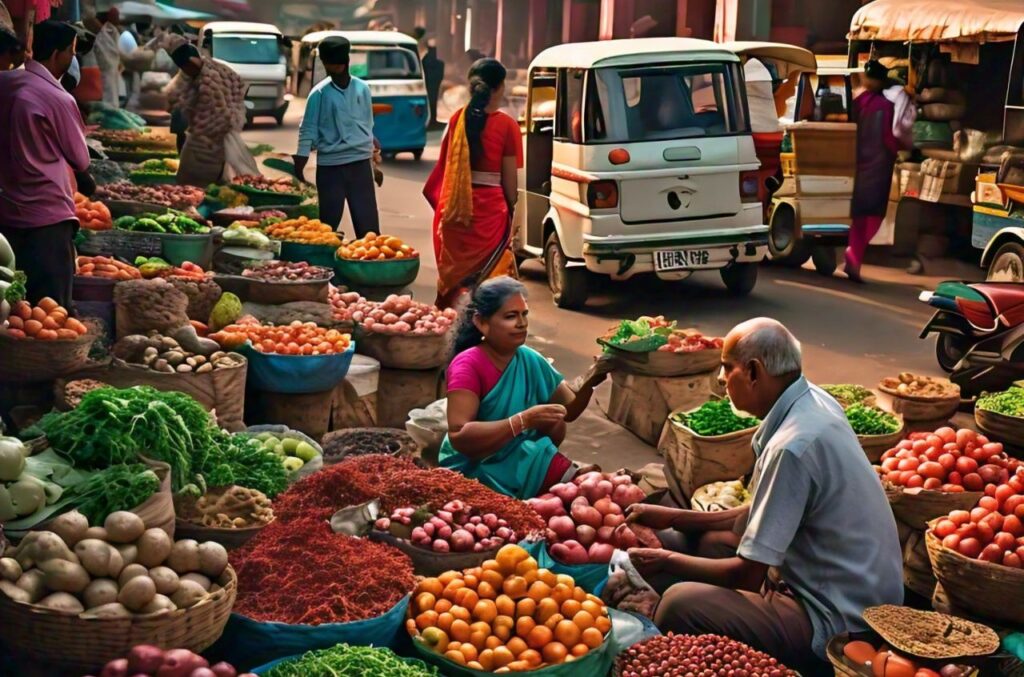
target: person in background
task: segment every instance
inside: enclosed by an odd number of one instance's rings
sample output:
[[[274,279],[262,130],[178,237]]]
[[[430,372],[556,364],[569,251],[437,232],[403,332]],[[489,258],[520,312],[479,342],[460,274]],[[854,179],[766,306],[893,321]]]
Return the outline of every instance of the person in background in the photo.
[[[212,59],[201,57],[195,45],[185,42],[174,49],[170,56],[180,70],[165,90],[172,110],[179,109],[188,125],[185,141],[182,148],[176,182],[183,185],[205,186],[219,181],[223,175],[228,158],[226,144],[230,136],[239,134],[246,122],[245,96],[247,85],[236,72],[224,64]],[[251,170],[243,173],[254,173],[258,171],[250,155]]]
[[[556,483],[569,481],[583,470],[557,450],[566,436],[566,424],[575,421],[585,410],[595,390],[615,366],[614,360],[607,356],[595,362],[575,393],[543,355],[525,345],[528,335],[528,311],[525,286],[510,277],[500,277],[485,281],[475,289],[457,324],[453,357],[447,371],[449,431],[439,453],[440,465],[475,479],[501,493],[523,499],[539,495]]]
[[[317,151],[316,185],[319,199],[320,219],[336,229],[340,225],[347,201],[356,235],[360,238],[371,232],[379,233],[379,220],[374,183],[373,155],[377,144],[373,135],[372,101],[369,86],[349,73],[350,43],[345,37],[331,35],[319,44],[319,55],[329,76],[314,86],[307,101],[299,132],[298,146],[294,159],[296,176],[305,182],[304,172],[312,149]]]
[[[518,122],[499,109],[504,94],[506,69],[495,59],[481,59],[469,69],[470,103],[452,116],[441,145],[439,159],[424,187],[424,195],[435,211],[433,226],[434,249],[438,267],[438,291],[436,305],[443,308],[452,307],[465,289],[474,287],[487,278],[516,274],[515,260],[510,249],[511,217],[518,195],[517,169],[523,166],[522,139]]]
[[[103,91],[102,100],[104,104],[116,108],[120,108],[121,76],[121,54],[119,45],[120,31],[118,27],[119,15],[117,8],[112,8],[108,11],[97,13],[96,17],[101,23],[100,29],[96,36],[94,52],[101,75]]]
[[[13,31],[0,28],[0,73],[9,70],[19,68],[24,61],[25,53],[24,47],[20,40]]]
[[[422,56],[422,63],[430,113],[430,128],[436,128],[440,126],[437,116],[438,104],[445,71],[445,62],[438,57],[436,40],[431,39],[427,41],[426,53]]]
[[[849,245],[845,253],[845,271],[849,279],[861,283],[861,268],[868,244],[880,228],[887,209],[893,168],[900,143],[893,133],[895,109],[893,103],[882,94],[888,75],[887,69],[875,59],[865,63],[865,90],[853,101],[853,117],[857,124],[857,159],[854,189],[851,204],[852,221],[849,233]]]
[[[26,51],[30,50],[33,43],[33,29],[34,25],[49,19],[53,9],[61,6],[61,0],[7,0],[4,13],[11,21],[11,26],[19,40],[25,47]]]
[[[837,401],[802,376],[801,344],[781,323],[769,318],[755,318],[733,328],[724,340],[721,375],[733,407],[763,419],[752,443],[756,459],[749,487],[753,498],[736,531],[741,535],[735,554],[712,559],[659,549],[631,548],[628,555],[640,574],[650,582],[666,577],[675,582],[663,594],[653,617],[661,632],[725,635],[766,652],[805,674],[822,674],[826,644],[835,634],[868,630],[861,616],[865,608],[883,604],[903,604],[902,554],[895,522],[883,489]],[[655,518],[664,511],[631,507],[627,518],[662,528]]]
[[[34,303],[48,296],[70,310],[75,251],[73,239],[78,227],[75,211],[72,171],[80,193],[91,196],[96,186],[88,172],[90,161],[82,119],[75,101],[60,85],[60,80],[69,69],[75,54],[76,30],[65,22],[45,21],[35,26],[32,59],[26,62],[24,69],[0,74],[0,162],[5,169],[0,175],[0,232],[14,249],[19,265],[27,274],[27,299]]]

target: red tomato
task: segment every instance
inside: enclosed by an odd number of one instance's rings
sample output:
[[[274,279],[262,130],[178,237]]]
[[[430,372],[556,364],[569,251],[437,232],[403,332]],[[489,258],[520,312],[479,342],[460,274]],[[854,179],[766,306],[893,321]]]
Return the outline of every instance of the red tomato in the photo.
[[[976,507],[970,511],[970,517],[972,522],[977,523],[979,522],[990,513],[990,510],[980,507]]]
[[[899,472],[899,481],[896,483],[903,486],[908,486],[909,480],[917,474],[914,470],[905,470]]]
[[[979,491],[983,490],[985,483],[979,474],[975,473],[969,473],[963,477],[963,484],[964,488],[970,491]]]
[[[965,538],[960,541],[958,548],[959,552],[963,555],[970,558],[977,558],[982,550],[982,544],[976,538]]]
[[[1010,515],[1014,514],[1018,506],[1024,505],[1024,495],[1016,494],[1015,495],[1008,497],[1002,506],[1002,512],[1005,514]],[[1010,486],[1012,487],[1012,477]]]
[[[955,470],[950,472],[945,481],[949,484],[959,485],[962,486],[962,474]]]
[[[944,484],[941,489],[942,491],[952,493],[957,493],[964,492],[963,486],[958,484]]]
[[[943,444],[944,450],[957,456],[959,456],[962,452],[959,446],[954,442]]]
[[[942,484],[942,480],[938,478],[931,477],[924,480],[923,487],[928,490],[941,490]]]
[[[948,519],[958,526],[965,524],[971,521],[971,513],[965,510],[954,510],[949,514]]]
[[[925,479],[921,475],[913,472],[904,484],[905,487],[910,488],[916,488],[923,487]]]
[[[920,463],[918,459],[914,457],[909,457],[900,460],[897,467],[901,471],[907,471],[916,470]]]
[[[989,457],[996,455],[1002,454],[1004,450],[1003,444],[996,442],[989,442],[986,440],[983,444],[981,435],[976,442],[982,445],[982,449],[986,452]]]
[[[996,562],[1001,562],[1003,558],[1004,552],[999,546],[994,543],[985,546],[985,547],[977,558],[983,561]]]
[[[1014,515],[1007,515],[1003,521],[1003,530],[1008,533],[1016,537],[1024,536],[1024,523],[1021,519]]]
[[[886,474],[885,479],[889,482],[893,484],[899,484],[901,474],[897,469]]]
[[[1003,555],[1002,564],[1005,566],[1016,568],[1022,568],[1022,561],[1020,556],[1015,552],[1008,552]]]
[[[976,538],[983,544],[990,544],[994,538],[996,531],[992,527],[992,526],[985,522],[980,522],[976,524]]]
[[[942,479],[947,475],[946,470],[938,462],[932,461],[927,461],[927,462],[920,464],[917,469],[919,474],[927,478],[935,478]]]
[[[984,523],[993,529],[993,531],[997,533],[1002,530],[1004,519],[1003,515],[997,512],[993,512],[981,520],[980,523]]]
[[[884,452],[880,458],[883,462],[891,458],[895,455],[895,448],[888,450]]]
[[[977,434],[975,431],[965,428],[961,428],[955,432],[955,440],[959,446],[963,447],[967,444],[976,440]],[[941,435],[939,436],[945,438],[945,436]]]
[[[952,428],[947,426],[937,429],[934,434],[947,443],[955,443],[957,440],[957,432]]]
[[[942,467],[947,472],[954,469],[956,466],[956,458],[952,454],[947,452],[942,454],[938,457],[937,461]]]
[[[994,497],[985,495],[981,498],[978,503],[978,507],[980,507],[990,511],[998,510],[999,506],[999,502]]]
[[[1017,493],[1024,494],[1024,479],[1019,474],[1015,474],[1008,479],[1008,484],[1014,488]]]
[[[962,456],[957,459],[955,464],[956,470],[961,475],[966,475],[970,473],[974,473],[978,467],[978,462],[972,458],[966,456]]]
[[[981,463],[988,461],[989,455],[983,449],[982,447],[973,446],[969,446],[966,451],[967,456]]]
[[[926,453],[921,457],[932,462],[936,461],[943,452],[940,447],[930,447]]]
[[[944,538],[949,535],[955,533],[957,528],[957,524],[947,518],[937,522],[934,528],[934,533],[940,538]]]
[[[926,452],[929,446],[925,439],[916,439],[912,444],[912,449],[917,456]]]
[[[994,497],[995,493],[996,485],[994,484],[986,484],[984,491],[985,496]]]
[[[993,543],[999,546],[1004,551],[1014,551],[1017,545],[1015,536],[1005,531],[1001,531],[994,536]]]
[[[1016,549],[1015,553],[1023,562],[1024,560],[1024,545],[1018,545],[1017,549]]]
[[[942,541],[942,546],[955,550],[957,550],[961,540],[961,536],[956,533],[946,536]]]
[[[888,458],[883,460],[881,464],[882,469],[888,472],[892,471],[897,470],[897,466],[899,462],[899,459],[893,458]]]
[[[1004,505],[1007,499],[1017,494],[1012,486],[1008,484],[1003,484],[996,487],[994,495],[996,500],[999,502],[1000,506]]]
[[[939,673],[927,668],[918,668],[916,672],[914,673],[914,677],[940,677],[940,673]]]
[[[910,439],[901,440],[897,445],[895,449],[904,450],[910,450],[913,446],[913,441]]]

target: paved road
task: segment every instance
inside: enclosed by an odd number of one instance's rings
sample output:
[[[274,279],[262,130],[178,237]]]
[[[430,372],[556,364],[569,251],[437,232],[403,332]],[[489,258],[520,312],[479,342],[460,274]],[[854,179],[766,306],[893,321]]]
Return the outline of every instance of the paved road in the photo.
[[[532,345],[554,359],[557,367],[570,378],[582,373],[598,350],[594,339],[621,318],[661,314],[711,335],[722,335],[740,321],[765,314],[784,322],[803,343],[806,372],[816,383],[849,382],[872,386],[881,378],[905,370],[938,375],[932,342],[918,339],[918,333],[929,316],[928,308],[916,300],[919,290],[933,288],[938,278],[912,277],[890,269],[865,267],[870,284],[856,285],[840,278],[824,279],[810,270],[792,270],[764,265],[752,295],[741,299],[729,297],[716,272],[700,273],[685,281],[670,283],[647,277],[619,283],[608,281],[600,284],[583,312],[560,311],[552,304],[541,264],[529,261],[521,271],[530,292]],[[423,160],[417,163],[407,155],[385,165],[385,184],[378,194],[383,229],[412,243],[424,253],[420,276],[412,290],[419,299],[433,299],[436,269],[430,254],[431,212],[421,195],[421,187],[437,156],[438,134],[434,134]],[[621,433],[591,415],[566,444],[570,454],[582,460],[595,461],[607,468],[627,464],[633,468],[658,458],[654,451],[630,435]],[[285,153],[293,150],[297,131],[297,111],[293,113],[282,129],[268,125],[245,132],[249,143],[269,143]],[[346,217],[345,230],[352,233]]]

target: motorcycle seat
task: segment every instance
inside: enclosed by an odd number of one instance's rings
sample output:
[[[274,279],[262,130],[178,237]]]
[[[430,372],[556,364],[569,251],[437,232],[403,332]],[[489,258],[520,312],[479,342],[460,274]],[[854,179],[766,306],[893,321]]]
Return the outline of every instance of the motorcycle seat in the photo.
[[[1014,283],[982,283],[969,286],[984,298],[984,303],[961,298],[957,300],[967,320],[980,329],[990,330],[1001,324],[1006,327],[1012,327],[1024,323],[1024,284]]]

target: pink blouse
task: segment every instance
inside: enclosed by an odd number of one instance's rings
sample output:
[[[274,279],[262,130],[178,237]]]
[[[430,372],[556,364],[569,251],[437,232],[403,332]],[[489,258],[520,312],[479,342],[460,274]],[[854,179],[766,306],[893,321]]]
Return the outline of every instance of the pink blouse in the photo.
[[[487,356],[481,346],[476,346],[461,353],[454,358],[447,369],[447,391],[464,390],[473,392],[482,400],[497,384],[503,374]]]

